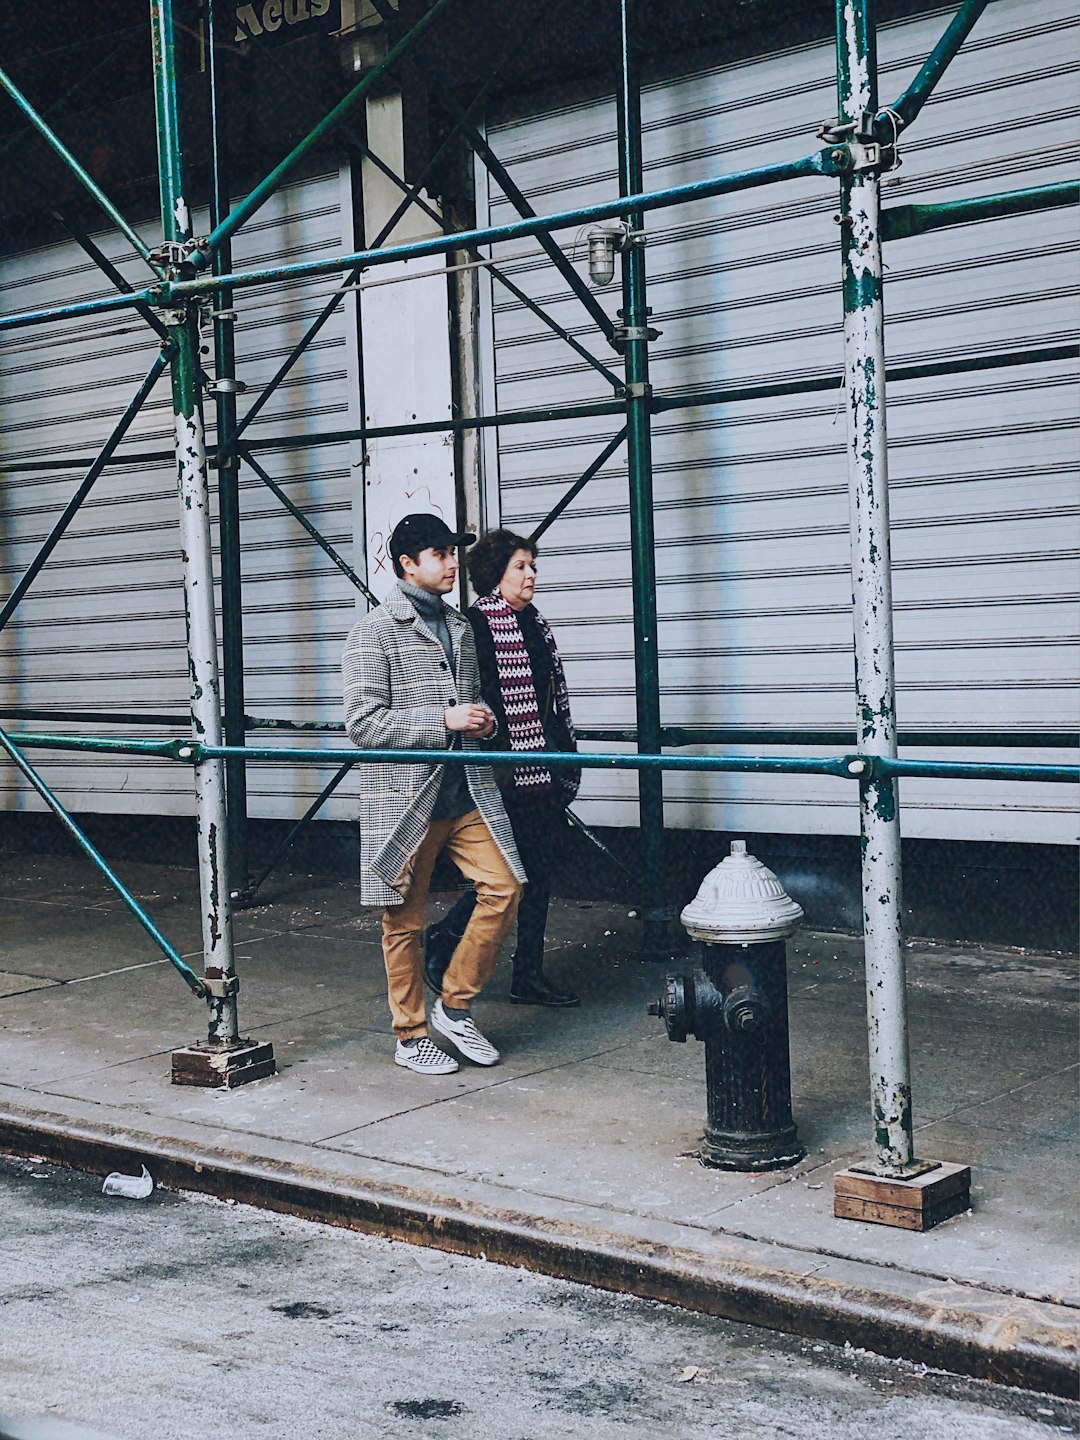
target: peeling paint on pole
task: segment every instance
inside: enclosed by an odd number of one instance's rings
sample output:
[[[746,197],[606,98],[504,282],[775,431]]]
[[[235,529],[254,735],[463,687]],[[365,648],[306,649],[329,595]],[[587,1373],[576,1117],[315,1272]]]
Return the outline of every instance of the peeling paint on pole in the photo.
[[[851,145],[857,168],[842,178],[844,334],[858,750],[865,754],[897,758],[891,576],[879,172],[858,167],[860,145]],[[900,1173],[914,1163],[900,883],[900,837],[897,781],[871,765],[860,779],[861,854],[872,1110],[877,1168]],[[858,126],[863,116],[876,111],[876,61],[870,0],[838,0],[837,30],[839,121]]]
[[[192,739],[197,743],[220,746],[222,738],[208,476],[200,385],[198,300],[188,300],[170,318],[169,330],[175,349],[171,370],[181,554],[189,671]],[[226,1047],[236,1044],[238,1031],[227,862],[225,774],[222,758],[201,757],[193,770],[196,804],[204,970],[216,993],[210,995],[208,1036],[211,1046]],[[151,5],[162,221],[170,279],[191,271],[183,248],[191,241],[190,212],[185,197],[176,79],[174,25],[171,0],[155,0]]]
[[[177,475],[190,683],[192,739],[211,745],[221,745],[220,701],[208,483],[203,422],[196,389],[198,350],[196,322],[194,316],[174,328],[178,351],[173,373]],[[226,847],[218,839],[226,833],[224,761],[204,758],[194,769],[205,974],[225,980],[234,975]],[[210,997],[209,1043],[229,1045],[238,1039],[238,1024],[235,993]]]

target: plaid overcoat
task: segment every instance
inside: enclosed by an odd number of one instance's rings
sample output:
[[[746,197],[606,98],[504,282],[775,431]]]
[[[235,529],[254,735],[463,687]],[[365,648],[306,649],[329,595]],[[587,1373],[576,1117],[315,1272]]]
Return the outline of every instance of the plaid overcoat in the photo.
[[[457,703],[482,703],[475,647],[470,625],[456,609],[445,607],[457,678],[450,671],[442,646],[408,599],[395,586],[384,602],[361,619],[348,634],[342,661],[346,731],[357,748],[448,749],[453,739],[444,726],[444,709]],[[424,838],[440,786],[442,766],[426,763],[359,764],[362,788],[360,798],[360,904],[390,908],[404,902],[397,887],[405,866]],[[523,884],[526,878],[491,766],[464,766],[472,796],[496,844],[516,878]],[[483,749],[480,739],[460,735],[463,749]]]

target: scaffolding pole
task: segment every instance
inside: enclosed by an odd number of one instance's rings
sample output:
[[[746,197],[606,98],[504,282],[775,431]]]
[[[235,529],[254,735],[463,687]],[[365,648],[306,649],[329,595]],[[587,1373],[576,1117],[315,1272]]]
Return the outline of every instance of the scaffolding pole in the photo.
[[[214,392],[218,481],[224,734],[228,746],[244,746],[246,736],[239,472],[239,459],[234,447],[238,429],[235,335],[232,289],[224,285],[213,294]],[[211,155],[210,228],[219,228],[229,209],[229,193],[224,148],[226,142],[225,95],[220,79],[217,34],[219,0],[207,0],[207,78],[209,95]],[[246,764],[232,758],[225,763],[228,857],[232,899],[245,899],[249,889],[249,859]],[[232,266],[231,241],[226,237],[213,252],[212,269],[215,275],[225,274]]]
[[[175,351],[171,369],[193,742],[218,746],[222,743],[207,466],[200,388],[198,304],[190,304],[169,313],[168,324]],[[227,826],[223,759],[202,758],[194,765],[204,971],[209,1006],[208,1049],[219,1050],[238,1047],[239,1039],[227,858]],[[191,217],[185,189],[177,87],[173,0],[150,0],[161,207],[165,259],[171,273],[183,272],[192,241]]]
[[[852,170],[841,179],[844,333],[854,632],[856,724],[859,750],[891,762],[897,757],[888,485],[880,196],[880,149],[861,133],[865,118],[877,110],[877,61],[872,0],[837,0],[837,73],[840,129],[852,125]],[[859,775],[864,937],[875,1173],[897,1177],[915,1175],[901,905],[900,832],[897,780],[886,767],[862,763]]]
[[[628,230],[622,250],[622,326],[615,334],[624,342],[626,433],[630,501],[633,615],[635,650],[637,745],[640,752],[658,753],[661,748],[660,694],[657,631],[655,536],[654,532],[649,339],[642,210],[634,206],[624,214]],[[660,769],[645,769],[640,772],[638,788],[643,880],[643,953],[648,959],[661,957],[670,950],[669,923],[674,914],[665,884],[663,775]],[[643,191],[638,20],[636,0],[619,0],[621,66],[617,96],[620,193],[626,197]]]

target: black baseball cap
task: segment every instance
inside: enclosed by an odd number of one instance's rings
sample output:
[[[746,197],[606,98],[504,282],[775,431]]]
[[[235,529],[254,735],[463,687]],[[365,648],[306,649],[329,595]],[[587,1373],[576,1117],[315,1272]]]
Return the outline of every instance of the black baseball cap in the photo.
[[[390,536],[388,548],[392,560],[399,560],[402,554],[414,554],[428,548],[443,549],[451,546],[468,545],[476,540],[476,535],[468,532],[454,533],[440,517],[427,513],[415,513],[404,516],[394,528]]]

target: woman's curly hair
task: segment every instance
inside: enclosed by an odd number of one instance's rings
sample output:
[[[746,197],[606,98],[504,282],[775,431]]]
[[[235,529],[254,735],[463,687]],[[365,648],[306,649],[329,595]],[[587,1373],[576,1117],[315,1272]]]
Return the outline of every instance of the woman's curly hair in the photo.
[[[466,562],[470,581],[477,597],[484,597],[494,591],[501,580],[511,558],[517,550],[527,550],[535,559],[538,549],[531,540],[507,529],[500,528],[483,533],[468,552]]]

